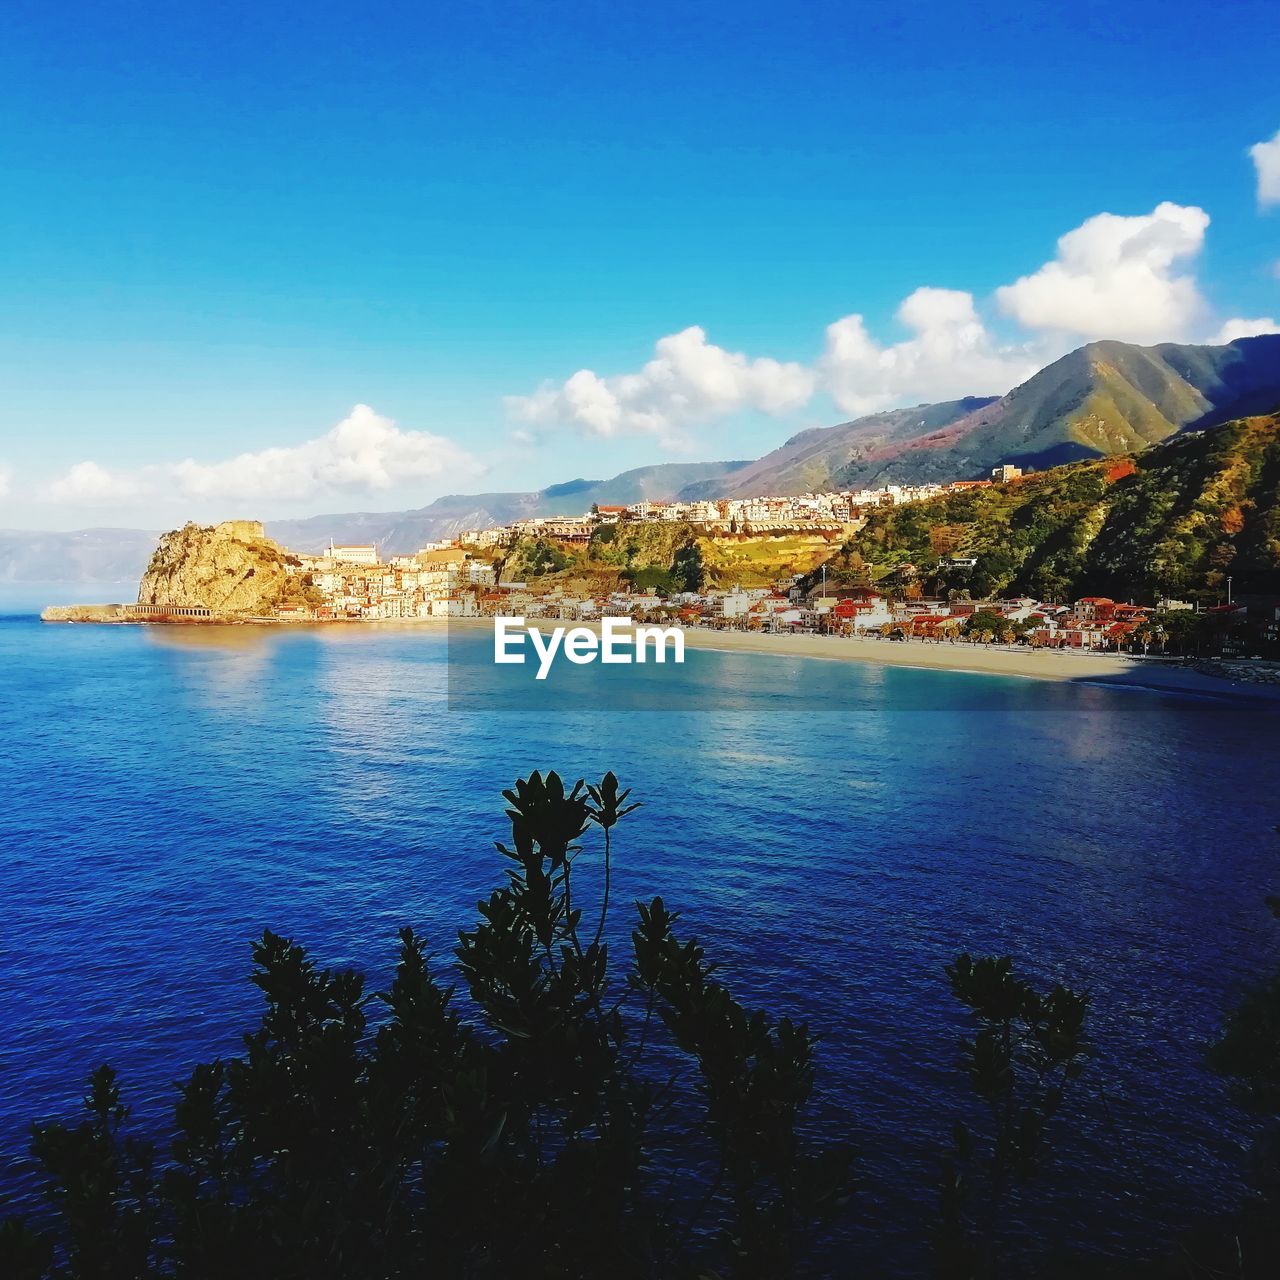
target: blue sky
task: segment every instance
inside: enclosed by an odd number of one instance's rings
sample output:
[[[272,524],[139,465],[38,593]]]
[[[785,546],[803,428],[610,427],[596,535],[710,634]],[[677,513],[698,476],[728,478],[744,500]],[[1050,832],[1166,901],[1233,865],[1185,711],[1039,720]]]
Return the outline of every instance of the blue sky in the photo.
[[[796,430],[893,403],[1006,390],[1023,372],[1095,336],[1211,340],[1228,321],[1269,328],[1280,314],[1280,191],[1280,91],[1274,89],[1280,30],[1267,4],[1236,3],[1217,17],[1191,4],[849,5],[676,4],[269,5],[36,4],[18,0],[0,17],[0,153],[7,184],[0,210],[0,526],[58,528],[421,505],[442,492],[521,488],[667,459],[757,456]],[[1064,253],[1057,239],[1084,228]]]

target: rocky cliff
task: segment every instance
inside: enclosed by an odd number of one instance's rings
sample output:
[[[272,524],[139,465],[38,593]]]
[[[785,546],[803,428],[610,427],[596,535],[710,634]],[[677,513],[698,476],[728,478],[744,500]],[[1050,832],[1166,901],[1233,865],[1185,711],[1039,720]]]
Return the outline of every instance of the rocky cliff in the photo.
[[[251,615],[269,612],[286,593],[292,558],[281,546],[265,537],[262,524],[256,521],[229,521],[213,526],[188,525],[162,536],[141,581],[137,603],[174,606],[203,605],[217,613]]]

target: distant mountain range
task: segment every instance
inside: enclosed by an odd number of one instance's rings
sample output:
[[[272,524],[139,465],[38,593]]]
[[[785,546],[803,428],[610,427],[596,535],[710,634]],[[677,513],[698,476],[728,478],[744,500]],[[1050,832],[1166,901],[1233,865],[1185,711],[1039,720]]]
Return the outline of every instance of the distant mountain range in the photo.
[[[687,499],[795,494],[830,489],[838,475],[855,475],[866,459],[893,451],[911,441],[927,437],[997,402],[995,397],[969,398],[935,404],[926,404],[874,414],[832,427],[811,429],[794,436],[779,448],[729,476],[729,484],[708,482],[691,485],[682,496]]]
[[[626,505],[641,501],[668,501],[692,486],[706,486],[715,491],[730,485],[734,474],[750,464],[739,462],[657,464],[627,471],[607,480],[574,480],[536,491],[445,496],[420,509],[400,512],[325,515],[298,520],[267,521],[266,534],[293,550],[315,552],[327,546],[331,536],[338,543],[377,543],[386,554],[410,553],[425,543],[455,535],[462,530],[491,527],[536,517],[580,514],[593,504]]]
[[[465,529],[503,524],[522,518],[583,512],[593,503],[622,504],[638,501],[780,494],[979,477],[1004,461],[1041,469],[1061,463],[1140,450],[1188,429],[1198,430],[1280,407],[1280,335],[1265,335],[1216,346],[1165,344],[1147,348],[1113,341],[1092,342],[1053,363],[1001,398],[970,398],[879,413],[831,427],[804,431],[755,462],[668,464],[639,468],[602,481],[577,480],[536,491],[445,496],[417,510],[382,513],[344,513],[266,523],[268,535],[296,550],[317,550],[329,542],[376,542],[388,553],[401,553]],[[0,530],[0,582],[108,581],[140,576],[158,535],[138,530],[87,530],[55,534]]]
[[[463,530],[489,527],[538,516],[579,514],[594,503],[623,505],[645,500],[668,501],[692,485],[727,486],[734,472],[749,464],[738,462],[660,464],[629,470],[607,480],[574,480],[535,491],[444,496],[417,510],[376,513],[340,513],[295,520],[266,521],[267,535],[294,551],[320,551],[331,539],[340,544],[376,542],[385,554],[409,553],[428,542],[450,537]],[[0,583],[105,583],[140,579],[161,534],[151,531],[101,529],[59,533],[0,530]]]
[[[110,583],[139,580],[160,535],[159,531],[102,528],[62,532],[40,532],[0,529],[0,585],[27,583]]]

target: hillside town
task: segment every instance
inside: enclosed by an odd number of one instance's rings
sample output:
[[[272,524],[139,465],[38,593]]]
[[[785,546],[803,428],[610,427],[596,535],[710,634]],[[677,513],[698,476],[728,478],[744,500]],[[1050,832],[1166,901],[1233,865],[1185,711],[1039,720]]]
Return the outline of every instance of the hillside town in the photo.
[[[825,619],[838,598],[804,599],[795,576],[768,589],[692,592],[660,596],[652,590],[577,597],[560,586],[498,580],[502,553],[521,539],[546,539],[561,543],[588,543],[605,525],[686,524],[712,536],[782,536],[792,533],[846,536],[861,526],[867,509],[927,500],[940,494],[1016,478],[1022,471],[1006,466],[995,469],[991,480],[954,482],[948,485],[888,486],[880,489],[688,502],[642,501],[626,505],[596,505],[582,515],[532,518],[501,527],[461,531],[455,538],[428,543],[413,554],[382,556],[377,544],[331,544],[320,554],[292,553],[291,565],[304,588],[273,611],[281,619],[390,621],[434,617],[475,617],[522,611],[528,615],[582,618],[662,610],[685,621],[730,622],[743,626],[816,629],[815,617]],[[785,601],[786,609],[774,610],[769,601]]]
[[[329,545],[322,554],[295,554],[290,558],[303,589],[273,612],[277,619],[300,621],[392,621],[513,616],[585,622],[611,615],[714,630],[820,634],[940,643],[974,640],[1069,650],[1162,650],[1167,630],[1151,619],[1194,610],[1190,603],[1164,599],[1154,607],[1090,595],[1077,600],[929,598],[910,582],[915,565],[886,582],[827,586],[824,573],[795,574],[765,586],[724,586],[665,592],[626,587],[584,592],[581,583],[554,577],[513,582],[500,575],[503,553],[521,539],[546,539],[560,543],[587,542],[607,524],[687,523],[714,535],[778,535],[798,531],[846,535],[860,524],[868,508],[922,501],[948,491],[1018,479],[1018,468],[1000,467],[989,480],[920,486],[889,486],[879,490],[691,502],[650,502],[596,507],[580,516],[534,518],[498,528],[466,530],[454,538],[430,543],[413,554],[382,557],[376,544]],[[1230,604],[1210,611],[1224,628],[1247,620],[1248,606]]]
[[[548,537],[567,542],[588,542],[599,524],[616,521],[692,524],[709,534],[810,532],[818,530],[843,531],[846,525],[857,524],[869,509],[927,500],[948,493],[1018,479],[1023,473],[1017,466],[1003,465],[992,469],[990,480],[961,480],[946,484],[890,485],[874,490],[866,489],[699,501],[641,501],[627,505],[598,505],[584,515],[533,518],[498,528],[466,530],[458,535],[457,543],[480,548],[504,547],[521,537]]]
[[[588,622],[610,615],[714,630],[817,634],[941,643],[971,640],[1073,650],[1163,649],[1164,629],[1149,625],[1159,615],[1193,613],[1190,603],[1166,599],[1151,607],[1091,595],[1066,604],[1026,598],[984,600],[938,599],[864,586],[825,587],[820,579],[811,585],[803,575],[765,587],[712,588],[661,595],[654,591],[617,590],[585,595],[564,585],[498,581],[493,564],[470,548],[451,544],[430,546],[413,555],[379,560],[374,545],[330,546],[323,555],[296,557],[316,596],[311,601],[280,605],[275,616],[286,621],[391,621],[509,616]],[[1224,605],[1203,615],[1223,627],[1249,620],[1248,605]],[[1280,621],[1270,619],[1272,633]]]
[[[360,623],[515,617],[585,623],[608,617],[721,632],[845,637],[924,645],[972,643],[1070,651],[1250,657],[1280,652],[1280,599],[1247,595],[1233,600],[1228,577],[1224,599],[1121,600],[1098,594],[1056,599],[1022,594],[993,598],[968,587],[984,581],[981,554],[938,539],[915,565],[899,554],[877,567],[847,551],[874,513],[976,488],[1024,483],[1018,467],[1000,466],[986,479],[929,485],[708,501],[596,505],[580,515],[531,518],[498,528],[472,529],[424,545],[411,554],[387,554],[375,543],[329,543],[319,552],[293,552],[268,538],[259,520],[229,521],[208,529],[192,524],[163,536],[132,605],[52,606],[42,614],[48,621]]]

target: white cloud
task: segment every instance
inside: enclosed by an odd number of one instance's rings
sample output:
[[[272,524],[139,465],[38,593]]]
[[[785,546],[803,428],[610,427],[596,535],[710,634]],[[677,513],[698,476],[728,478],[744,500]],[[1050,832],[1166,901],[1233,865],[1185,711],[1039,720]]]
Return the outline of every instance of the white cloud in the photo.
[[[1122,216],[1100,213],[1059,238],[1057,257],[1033,273],[995,291],[1000,307],[1025,327],[1093,339],[1110,338],[1141,342],[1167,341],[1190,337],[1206,308],[1193,275],[1178,274],[1178,264],[1199,254],[1210,219],[1202,209],[1163,201],[1148,215]]]
[[[1280,203],[1280,129],[1271,140],[1257,143],[1248,150],[1254,164],[1257,178],[1257,196],[1259,204],[1264,207]]]
[[[654,357],[637,373],[603,377],[588,368],[580,370],[560,385],[547,384],[530,395],[506,397],[507,410],[516,420],[531,426],[574,426],[588,434],[606,438],[629,434],[654,434],[668,443],[687,425],[751,408],[775,415],[800,407],[810,399],[816,386],[813,372],[801,364],[765,358],[752,359],[709,343],[702,327],[692,326],[656,342]]]
[[[12,468],[4,464],[0,464],[0,497],[7,496],[12,487],[12,481],[13,475]]]
[[[1256,318],[1233,318],[1226,321],[1214,336],[1206,340],[1211,344],[1225,344],[1235,339],[1269,334],[1280,333],[1280,324],[1270,316]]]
[[[879,346],[867,331],[862,315],[849,315],[831,324],[826,331],[826,347],[818,365],[824,385],[842,413],[863,414],[906,402],[1005,392],[1035,371],[1041,361],[1031,359],[1025,349],[1001,348],[983,325],[970,293],[922,286],[906,298],[898,308],[897,319],[913,333],[907,340],[888,346]]]
[[[348,417],[323,436],[297,445],[241,454],[224,462],[203,463],[188,459],[171,468],[182,493],[195,497],[267,498],[284,499],[302,498],[324,493],[383,491],[405,482],[435,477],[445,472],[471,474],[479,470],[473,460],[449,440],[423,432],[404,431],[366,405],[355,405]]]
[[[92,460],[76,463],[68,471],[49,486],[47,496],[52,502],[69,506],[108,507],[121,505],[139,497],[148,486],[142,473],[112,473]]]
[[[403,430],[365,405],[356,405],[347,417],[324,435],[300,444],[244,453],[223,461],[201,462],[193,459],[112,473],[91,460],[79,463],[50,485],[46,496],[55,503],[83,506],[110,506],[144,497],[171,497],[254,501],[303,499],[323,495],[370,493],[446,474],[451,477],[475,475],[482,469],[475,460],[451,441],[429,433]]]

